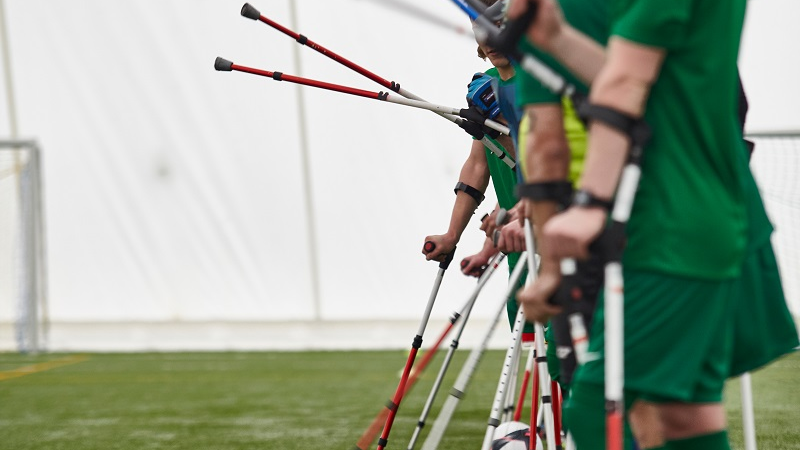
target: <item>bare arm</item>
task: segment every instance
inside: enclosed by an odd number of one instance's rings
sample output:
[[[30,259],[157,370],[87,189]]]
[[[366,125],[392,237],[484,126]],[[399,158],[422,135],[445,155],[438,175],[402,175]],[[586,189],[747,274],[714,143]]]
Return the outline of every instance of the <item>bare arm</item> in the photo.
[[[560,104],[541,105],[529,105],[526,110],[530,123],[526,145],[526,182],[531,183],[567,180],[571,155],[565,135],[563,120],[563,110]],[[533,321],[545,322],[547,318],[560,312],[560,309],[547,303],[554,293],[561,279],[558,259],[552,257],[547,249],[548,242],[541,235],[542,227],[557,213],[559,206],[555,201],[536,201],[526,200],[527,216],[534,226],[537,242],[537,250],[541,257],[539,276],[535,283],[520,290],[517,294],[518,300],[524,305],[523,309],[528,320]]]
[[[590,96],[590,102],[613,108],[636,117],[642,117],[650,90],[658,75],[665,53],[663,49],[648,47],[614,36],[609,43],[607,63],[601,71],[594,84]],[[628,137],[600,122],[591,124],[589,143],[585,165],[580,185],[598,197],[608,199],[613,198],[627,154],[629,143]],[[566,212],[552,219],[545,227],[544,233],[551,256],[556,258],[573,257],[584,258],[588,256],[588,245],[601,231],[606,219],[606,212],[597,208],[571,208]]]
[[[526,7],[530,7],[529,3],[537,3],[538,11],[535,19],[527,31],[526,36],[531,42],[542,50],[552,55],[566,68],[588,85],[592,83],[605,63],[605,51],[602,46],[566,22],[559,6],[555,0],[512,0],[509,11],[509,17],[515,18],[522,14]]]
[[[527,169],[526,182],[531,183],[566,180],[568,176],[570,157],[570,150],[565,135],[563,120],[563,110],[560,104],[543,104],[541,105],[530,105],[525,109],[531,123],[526,141],[526,165]],[[537,239],[539,243],[537,250],[542,255],[547,253],[543,247],[547,245],[542,240],[539,234],[542,225],[548,221],[557,211],[558,205],[553,201],[529,201],[527,211],[529,220],[536,225]],[[541,265],[541,271],[558,271],[558,261],[551,258],[542,258]]]
[[[590,99],[592,103],[610,107],[639,118],[644,114],[645,106],[652,85],[656,79],[665,55],[665,50],[648,47],[614,36],[609,43],[609,63],[599,74],[590,94]],[[581,180],[581,187],[602,198],[609,199],[613,197],[628,150],[629,142],[628,137],[600,122],[594,122],[590,128],[590,137],[585,168]]]
[[[442,235],[427,236],[425,240],[433,242],[437,246],[434,251],[427,253],[423,250],[427,260],[441,260],[452,250],[459,241],[463,232],[477,207],[477,202],[469,195],[462,191],[458,191],[451,215],[450,221],[447,232]],[[478,190],[482,193],[486,191],[489,180],[489,171],[484,148],[482,142],[475,140],[472,144],[469,156],[462,167],[459,177],[460,181]]]

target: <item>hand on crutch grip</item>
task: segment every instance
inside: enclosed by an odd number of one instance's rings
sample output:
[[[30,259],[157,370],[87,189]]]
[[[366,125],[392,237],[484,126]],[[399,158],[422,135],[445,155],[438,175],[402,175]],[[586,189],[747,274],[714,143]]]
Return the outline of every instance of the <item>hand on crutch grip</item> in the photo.
[[[493,236],[492,237],[495,247],[497,246],[499,241],[500,237],[501,230],[499,228],[504,225],[507,221],[508,216],[508,212],[505,208],[500,208],[497,213],[495,220],[495,224],[496,226],[493,232]]]

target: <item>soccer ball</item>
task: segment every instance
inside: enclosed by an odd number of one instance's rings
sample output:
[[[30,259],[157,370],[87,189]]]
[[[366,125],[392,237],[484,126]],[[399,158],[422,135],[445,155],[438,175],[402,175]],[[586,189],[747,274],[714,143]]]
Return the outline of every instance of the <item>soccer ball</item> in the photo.
[[[529,450],[530,434],[530,428],[527,424],[520,422],[513,421],[501,423],[496,429],[494,433],[494,439],[492,442],[491,450]],[[543,448],[542,443],[537,434],[536,441],[537,450]]]

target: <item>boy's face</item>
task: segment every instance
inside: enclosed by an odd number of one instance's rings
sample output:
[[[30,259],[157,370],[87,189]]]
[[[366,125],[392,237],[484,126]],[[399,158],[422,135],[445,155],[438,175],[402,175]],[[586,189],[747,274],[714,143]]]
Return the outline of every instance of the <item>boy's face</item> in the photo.
[[[489,60],[495,67],[505,67],[510,65],[509,61],[506,57],[487,45],[479,43],[479,47]]]

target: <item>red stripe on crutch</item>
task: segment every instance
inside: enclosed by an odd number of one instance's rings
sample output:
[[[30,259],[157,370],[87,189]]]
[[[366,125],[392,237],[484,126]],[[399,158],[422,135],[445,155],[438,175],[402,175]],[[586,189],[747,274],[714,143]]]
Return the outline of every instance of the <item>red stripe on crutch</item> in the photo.
[[[406,389],[406,385],[418,350],[418,346],[412,346],[401,379],[393,398],[383,431],[378,441],[377,450],[381,450],[385,448],[397,411]]]
[[[554,418],[555,443],[557,448],[562,449],[562,445],[561,436],[562,398],[559,384],[555,381],[551,381],[552,400],[552,405]]]
[[[307,78],[290,75],[279,72],[268,71],[249,67],[235,64],[230,65],[231,70],[249,73],[266,77],[279,81],[284,81],[349,94],[379,100],[383,99],[383,93],[379,92],[369,91]]]
[[[513,420],[516,421],[520,421],[524,402],[525,396],[527,392],[527,386],[530,380],[531,370],[526,369],[524,374],[519,396],[516,408],[514,413]]]
[[[621,410],[618,409],[606,415],[607,434],[606,443],[606,448],[611,450],[622,449],[623,447],[623,440],[622,431],[623,427],[622,414]]]
[[[387,80],[349,60],[326,48],[309,39],[305,36],[295,32],[260,14],[258,20],[296,40],[300,44],[305,45],[312,49],[349,68],[373,81],[374,81],[396,92],[399,90],[399,84]]]
[[[537,439],[536,438],[538,434],[538,422],[537,424],[539,403],[538,404],[539,394],[539,377],[538,364],[534,364],[532,371],[533,381],[533,388],[531,394],[531,415],[530,426],[531,434],[529,446],[530,450],[536,450]]]

